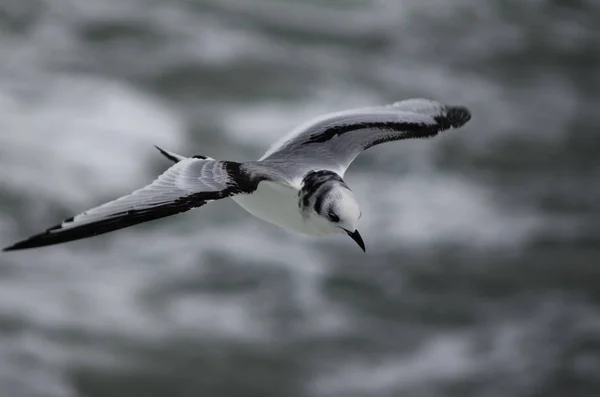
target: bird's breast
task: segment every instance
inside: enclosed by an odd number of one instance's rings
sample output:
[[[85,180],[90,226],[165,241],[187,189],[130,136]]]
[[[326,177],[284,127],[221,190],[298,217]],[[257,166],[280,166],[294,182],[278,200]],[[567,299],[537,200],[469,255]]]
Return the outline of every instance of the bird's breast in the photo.
[[[235,202],[247,211],[253,215],[268,222],[287,229],[291,229],[300,233],[313,235],[320,234],[317,230],[312,230],[310,223],[305,220],[300,211],[298,204],[298,191],[290,187],[268,181],[259,182],[257,189],[251,194],[245,194],[232,197]]]

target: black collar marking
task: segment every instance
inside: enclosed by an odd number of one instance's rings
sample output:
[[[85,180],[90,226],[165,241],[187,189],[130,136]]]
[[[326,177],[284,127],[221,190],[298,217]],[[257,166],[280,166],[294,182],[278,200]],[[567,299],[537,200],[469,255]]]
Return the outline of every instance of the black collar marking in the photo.
[[[347,188],[347,186],[342,178],[336,172],[325,170],[313,171],[308,172],[303,178],[302,187],[298,193],[299,201],[299,206],[304,209],[310,205],[310,198],[318,192],[320,193],[316,197],[314,208],[317,213],[320,213],[326,191],[319,191],[326,184],[341,184]]]

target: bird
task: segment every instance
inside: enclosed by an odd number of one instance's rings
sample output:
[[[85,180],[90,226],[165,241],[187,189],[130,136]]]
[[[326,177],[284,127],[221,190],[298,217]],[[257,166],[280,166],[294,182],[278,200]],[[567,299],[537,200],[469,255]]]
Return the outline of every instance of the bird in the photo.
[[[354,194],[343,178],[347,169],[356,157],[365,150],[382,143],[414,138],[427,138],[435,136],[440,132],[461,127],[471,119],[471,113],[466,106],[450,106],[431,99],[415,98],[398,101],[387,105],[358,108],[331,113],[307,121],[273,144],[259,160],[246,162],[224,161],[201,155],[188,157],[156,147],[158,151],[174,164],[150,184],[127,195],[83,212],[28,238],[3,249],[9,251],[48,246],[95,236],[201,207],[212,201],[230,198],[252,215],[277,226],[304,234],[316,236],[347,235],[366,253],[365,243],[357,228],[362,212]]]

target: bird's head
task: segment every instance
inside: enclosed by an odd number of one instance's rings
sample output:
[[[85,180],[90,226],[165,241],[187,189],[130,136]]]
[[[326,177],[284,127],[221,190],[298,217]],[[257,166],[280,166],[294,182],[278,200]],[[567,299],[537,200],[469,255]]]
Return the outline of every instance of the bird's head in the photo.
[[[352,192],[339,176],[331,172],[320,171],[307,176],[300,194],[300,205],[305,215],[309,217],[320,234],[337,234],[341,233],[349,235],[359,246],[364,251],[365,245],[357,229],[357,225],[361,214],[360,207]]]
[[[318,214],[328,222],[331,227],[337,231],[349,235],[359,246],[365,252],[365,246],[361,236],[357,229],[358,222],[362,214],[358,203],[354,197],[352,191],[345,187],[341,186],[336,186],[329,191]]]

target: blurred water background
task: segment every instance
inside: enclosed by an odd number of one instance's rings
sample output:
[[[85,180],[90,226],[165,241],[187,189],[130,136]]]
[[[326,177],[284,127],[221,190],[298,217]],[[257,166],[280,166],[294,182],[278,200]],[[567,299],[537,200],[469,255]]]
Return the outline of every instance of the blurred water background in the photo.
[[[470,107],[474,117],[467,126],[430,140],[402,142],[373,148],[354,163],[346,178],[362,204],[361,231],[369,248],[364,255],[349,238],[305,238],[254,219],[231,201],[217,202],[193,212],[84,241],[32,251],[0,255],[0,397],[263,396],[559,397],[600,395],[600,2],[593,0],[392,0],[352,1],[194,0],[0,0],[0,245],[6,246],[78,212],[147,184],[170,164],[151,145],[185,153],[239,161],[259,158],[269,144],[309,117],[352,107],[386,103],[411,97],[426,97]]]

